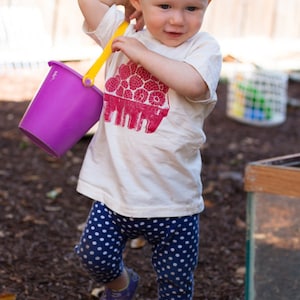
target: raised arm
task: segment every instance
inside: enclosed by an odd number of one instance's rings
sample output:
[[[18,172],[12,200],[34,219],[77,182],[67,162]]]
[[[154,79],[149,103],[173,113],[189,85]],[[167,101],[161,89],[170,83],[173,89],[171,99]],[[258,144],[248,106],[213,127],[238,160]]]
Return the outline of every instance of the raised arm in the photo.
[[[81,11],[84,17],[89,31],[91,31],[95,30],[101,21],[107,11],[112,4],[113,6],[113,0],[105,0],[101,1],[97,0],[78,0],[78,3]]]
[[[124,6],[125,10],[125,18],[129,23],[130,19],[136,19],[136,30],[139,30],[143,28],[144,24],[141,12],[136,11],[134,7],[131,4],[129,0],[78,0],[79,7],[85,19],[89,31],[94,31],[97,27],[101,21],[103,17],[111,5],[115,4]]]

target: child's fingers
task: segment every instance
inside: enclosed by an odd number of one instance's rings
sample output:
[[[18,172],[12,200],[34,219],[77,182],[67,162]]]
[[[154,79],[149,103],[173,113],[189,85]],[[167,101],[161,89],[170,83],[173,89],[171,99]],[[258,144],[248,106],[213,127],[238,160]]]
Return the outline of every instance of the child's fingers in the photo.
[[[114,39],[111,45],[112,52],[116,52],[121,50],[120,49],[118,46],[118,42],[117,38],[115,39]]]
[[[144,25],[144,20],[141,16],[141,18],[137,20],[136,21],[135,27],[136,31],[139,31],[143,29]]]
[[[122,44],[124,44],[125,40],[123,36],[119,36],[115,38],[112,43],[111,47],[113,52],[121,51],[122,49]]]
[[[130,16],[131,21],[133,19],[140,19],[138,18],[142,17],[142,12],[141,11],[137,11],[135,10]]]
[[[130,15],[130,20],[134,20],[135,18],[136,22],[135,29],[138,31],[142,29],[143,29],[144,25],[144,21],[143,16],[141,11],[136,11]]]

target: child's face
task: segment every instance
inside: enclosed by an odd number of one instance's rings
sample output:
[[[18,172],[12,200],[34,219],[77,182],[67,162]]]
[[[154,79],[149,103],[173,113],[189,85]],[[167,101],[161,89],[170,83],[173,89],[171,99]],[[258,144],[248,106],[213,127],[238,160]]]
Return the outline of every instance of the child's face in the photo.
[[[179,46],[181,44],[197,33],[201,27],[206,9],[210,0],[135,0],[139,2],[140,9],[142,10],[145,24],[147,28],[153,36],[163,44],[173,47]]]

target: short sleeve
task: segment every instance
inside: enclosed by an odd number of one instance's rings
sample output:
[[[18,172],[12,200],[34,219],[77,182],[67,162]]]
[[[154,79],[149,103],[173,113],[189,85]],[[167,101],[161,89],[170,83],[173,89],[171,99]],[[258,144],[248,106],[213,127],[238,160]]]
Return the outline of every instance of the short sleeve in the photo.
[[[108,42],[111,37],[120,24],[123,22],[124,18],[124,13],[118,9],[116,5],[112,5],[109,9],[97,27],[95,31],[89,31],[88,32],[85,21],[83,24],[83,31],[88,35],[98,44],[102,47],[104,47]]]
[[[199,73],[208,86],[210,93],[210,100],[216,100],[216,89],[219,81],[222,63],[222,56],[221,51],[219,45],[215,39],[206,33],[198,33],[203,36],[197,41],[201,41],[196,43],[191,47],[190,54],[183,60],[187,63],[193,66]],[[195,98],[194,101],[198,101]]]

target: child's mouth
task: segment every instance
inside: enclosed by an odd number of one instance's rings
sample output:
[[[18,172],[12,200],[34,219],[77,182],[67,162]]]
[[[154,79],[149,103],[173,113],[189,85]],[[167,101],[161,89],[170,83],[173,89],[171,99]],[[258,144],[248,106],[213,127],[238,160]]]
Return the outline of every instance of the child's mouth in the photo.
[[[182,36],[182,33],[180,32],[166,32],[167,35],[173,38],[177,38]]]

